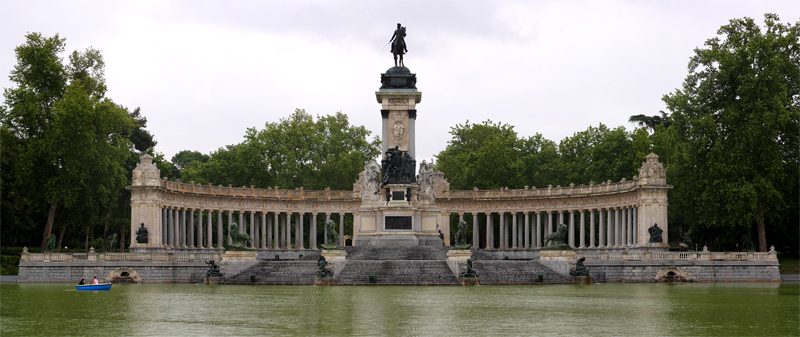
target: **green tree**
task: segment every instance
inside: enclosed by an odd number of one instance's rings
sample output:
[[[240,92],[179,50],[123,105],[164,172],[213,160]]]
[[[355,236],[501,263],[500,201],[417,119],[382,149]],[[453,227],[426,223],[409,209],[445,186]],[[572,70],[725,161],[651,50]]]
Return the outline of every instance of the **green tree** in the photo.
[[[375,159],[380,153],[380,140],[376,137],[368,142],[369,131],[362,126],[350,126],[347,116],[341,113],[314,118],[300,108],[290,116],[277,122],[266,123],[264,129],[249,128],[242,143],[227,146],[211,153],[207,162],[195,161],[181,173],[185,180],[191,180],[199,183],[230,184],[237,186],[246,186],[290,188],[321,189],[329,187],[333,189],[350,190],[363,169],[365,161]]]
[[[522,186],[522,174],[524,170],[524,164],[521,154],[521,148],[523,143],[518,137],[512,126],[507,124],[495,123],[488,120],[478,124],[472,124],[468,121],[464,124],[458,124],[451,128],[450,134],[454,137],[448,142],[447,147],[436,156],[435,169],[443,172],[448,179],[451,189],[471,190],[474,186],[481,189],[518,188]]]
[[[171,162],[175,165],[178,170],[182,170],[191,166],[192,162],[196,161],[201,163],[205,163],[209,160],[209,156],[196,151],[183,150],[176,154],[172,157]]]
[[[636,115],[630,116],[628,122],[635,123],[640,127],[644,127],[651,130],[655,132],[656,126],[660,125],[664,125],[665,128],[668,128],[672,123],[669,118],[669,115],[663,111],[658,112],[662,115],[647,116],[643,114]]]
[[[668,170],[670,175],[679,177],[681,184],[676,187],[687,208],[699,226],[728,232],[747,233],[756,225],[758,250],[767,251],[767,225],[778,227],[787,223],[796,225],[796,219],[787,218],[796,212],[798,200],[789,198],[796,196],[799,159],[798,131],[800,127],[800,49],[798,24],[781,24],[777,15],[765,14],[763,31],[751,18],[735,19],[720,28],[717,37],[707,40],[704,48],[696,48],[689,62],[689,73],[680,89],[664,96],[675,130],[676,153]]]
[[[116,191],[124,187],[124,163],[130,144],[124,133],[130,133],[133,123],[126,111],[104,97],[106,89],[103,75],[104,63],[99,52],[91,48],[70,54],[70,64],[64,65],[59,55],[64,49],[64,39],[58,37],[46,38],[37,33],[29,33],[25,44],[15,48],[18,62],[11,72],[10,79],[18,87],[4,90],[5,103],[0,112],[0,121],[8,136],[14,138],[12,152],[16,154],[14,166],[13,179],[16,191],[26,191],[32,205],[47,205],[48,209],[41,247],[43,251],[53,227],[58,206],[70,208],[76,205],[86,205],[87,199],[103,200],[107,202]]]

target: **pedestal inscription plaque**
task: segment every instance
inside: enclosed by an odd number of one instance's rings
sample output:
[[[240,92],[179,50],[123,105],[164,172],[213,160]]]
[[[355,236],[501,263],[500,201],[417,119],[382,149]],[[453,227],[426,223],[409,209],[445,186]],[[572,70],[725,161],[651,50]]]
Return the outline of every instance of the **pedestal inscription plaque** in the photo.
[[[385,230],[412,230],[412,216],[385,216]]]

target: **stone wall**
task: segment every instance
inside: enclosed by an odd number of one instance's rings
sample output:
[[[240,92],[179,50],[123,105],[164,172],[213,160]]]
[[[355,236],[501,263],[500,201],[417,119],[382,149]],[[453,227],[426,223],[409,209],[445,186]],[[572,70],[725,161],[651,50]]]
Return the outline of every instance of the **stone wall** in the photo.
[[[144,283],[200,283],[208,268],[204,262],[21,262],[17,281],[21,283],[78,283],[82,278],[90,282],[94,276],[102,282],[111,281],[106,278],[117,268],[126,268],[135,271]]]
[[[583,263],[593,273],[604,273],[606,282],[638,283],[643,282],[663,282],[663,277],[671,271],[675,276],[684,277],[684,281],[695,282],[780,282],[780,275],[777,261],[587,261]]]

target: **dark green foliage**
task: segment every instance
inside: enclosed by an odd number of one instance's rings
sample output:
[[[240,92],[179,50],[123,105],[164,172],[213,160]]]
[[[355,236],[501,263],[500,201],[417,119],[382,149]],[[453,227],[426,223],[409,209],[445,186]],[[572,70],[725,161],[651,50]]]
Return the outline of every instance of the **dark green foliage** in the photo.
[[[194,181],[199,183],[230,184],[237,186],[255,186],[261,188],[274,187],[285,188],[326,189],[351,190],[366,161],[378,157],[380,150],[380,142],[377,137],[367,141],[370,132],[363,127],[350,125],[346,115],[340,113],[314,118],[299,108],[288,118],[275,122],[266,123],[265,128],[261,130],[253,128],[248,129],[243,142],[235,145],[229,145],[212,153],[206,162],[195,160],[181,171],[182,181]]]
[[[668,172],[673,179],[677,178],[676,188],[670,199],[681,199],[680,212],[691,215],[698,234],[723,228],[731,233],[729,240],[716,241],[731,248],[743,234],[750,235],[755,226],[759,251],[767,251],[767,227],[780,232],[785,223],[797,228],[797,195],[800,160],[798,136],[800,129],[800,49],[798,24],[781,24],[776,15],[766,14],[764,31],[750,18],[732,20],[717,32],[721,37],[708,40],[703,48],[697,48],[689,64],[689,73],[681,88],[665,96],[664,100],[671,111],[672,126],[668,129],[674,140],[674,150]]]

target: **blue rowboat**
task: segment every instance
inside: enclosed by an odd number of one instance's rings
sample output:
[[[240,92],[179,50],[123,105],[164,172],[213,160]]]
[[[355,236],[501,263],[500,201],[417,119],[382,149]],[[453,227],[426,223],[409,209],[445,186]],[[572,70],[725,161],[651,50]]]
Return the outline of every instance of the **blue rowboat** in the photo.
[[[110,289],[112,285],[111,283],[103,283],[101,284],[93,285],[95,284],[80,285],[76,285],[76,289],[79,290],[110,290]]]

